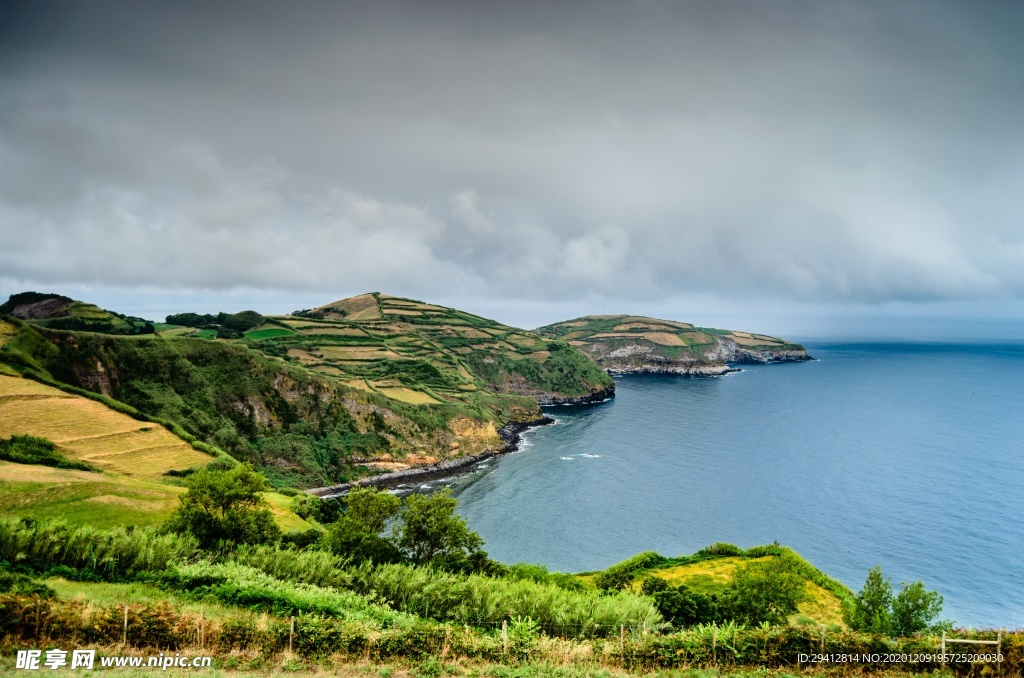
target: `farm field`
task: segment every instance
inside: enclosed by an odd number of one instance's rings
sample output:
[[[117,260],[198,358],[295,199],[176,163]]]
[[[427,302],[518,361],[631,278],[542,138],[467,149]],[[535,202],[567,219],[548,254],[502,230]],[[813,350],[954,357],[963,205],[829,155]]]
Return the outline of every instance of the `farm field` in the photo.
[[[608,386],[611,382],[598,368],[574,351],[553,351],[564,344],[458,310],[373,292],[342,300],[294,315],[274,317],[274,322],[292,329],[265,336],[266,351],[285,356],[321,373],[340,377],[357,389],[370,390],[367,383],[381,395],[412,405],[432,405],[444,402],[475,402],[477,392],[508,394],[555,392],[571,396],[592,393],[597,385]]]
[[[106,528],[128,525],[154,526],[163,522],[178,505],[178,496],[185,491],[182,487],[116,475],[0,461],[0,513],[6,516],[62,519],[71,523]],[[291,511],[292,498],[272,491],[264,495],[280,528],[285,531],[309,528],[308,524]]]
[[[66,456],[92,464],[100,468],[134,478],[156,480],[169,470],[183,469],[208,463],[211,457],[198,451],[158,424],[140,421],[111,409],[99,402],[23,378],[0,375],[0,437],[24,434],[47,438],[55,443]]]

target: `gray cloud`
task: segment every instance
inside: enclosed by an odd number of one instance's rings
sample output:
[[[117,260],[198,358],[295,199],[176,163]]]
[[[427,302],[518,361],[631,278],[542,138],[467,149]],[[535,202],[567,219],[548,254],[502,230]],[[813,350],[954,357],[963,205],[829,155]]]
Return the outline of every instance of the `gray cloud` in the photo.
[[[0,22],[0,223],[0,275],[12,286],[78,284],[194,290],[267,289],[333,295],[370,289],[433,298],[539,300],[556,291],[562,299],[639,301],[690,296],[824,304],[1018,299],[1024,295],[1024,77],[1024,11],[1017,3],[565,3],[177,4],[95,3],[5,5]]]

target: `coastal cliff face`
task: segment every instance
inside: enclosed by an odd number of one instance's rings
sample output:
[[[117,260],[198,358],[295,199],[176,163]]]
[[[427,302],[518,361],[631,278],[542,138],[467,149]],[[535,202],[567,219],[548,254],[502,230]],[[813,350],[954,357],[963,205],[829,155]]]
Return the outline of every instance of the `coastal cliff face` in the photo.
[[[634,316],[589,316],[540,328],[536,331],[541,335],[566,341],[580,350],[611,374],[670,374],[699,377],[720,376],[739,369],[733,365],[802,361],[811,359],[804,347],[775,337],[750,333],[695,327],[691,324]]]

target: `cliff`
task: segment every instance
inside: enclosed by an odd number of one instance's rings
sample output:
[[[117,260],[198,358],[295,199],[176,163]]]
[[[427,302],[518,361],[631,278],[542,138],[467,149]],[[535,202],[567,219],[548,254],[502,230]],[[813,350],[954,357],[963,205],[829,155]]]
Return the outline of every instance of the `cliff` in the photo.
[[[691,324],[639,316],[617,315],[584,317],[542,327],[536,330],[540,335],[565,341],[577,348],[611,374],[647,373],[705,377],[722,375],[737,370],[734,365],[802,361],[812,359],[803,346],[774,337],[746,332],[695,327]]]

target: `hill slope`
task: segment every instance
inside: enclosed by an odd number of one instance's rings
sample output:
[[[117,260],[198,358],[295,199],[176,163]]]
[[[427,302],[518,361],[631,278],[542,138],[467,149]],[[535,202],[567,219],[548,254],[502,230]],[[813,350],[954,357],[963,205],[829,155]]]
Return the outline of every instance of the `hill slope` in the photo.
[[[799,361],[811,359],[804,347],[778,338],[758,334],[698,327],[686,323],[627,315],[603,315],[583,317],[545,326],[535,331],[540,335],[565,341],[579,349],[612,374],[637,373],[662,373],[695,376],[714,376],[730,372],[730,364]]]
[[[615,389],[612,381],[577,351],[560,342],[458,310],[372,292],[307,311],[301,316],[281,317],[274,319],[295,333],[267,338],[264,345],[275,344],[284,347],[288,356],[318,371],[347,378],[352,387],[375,391],[413,404],[427,404],[441,401],[472,402],[478,392],[531,396],[541,405],[604,399]]]
[[[187,469],[209,463],[213,458],[194,449],[186,442],[159,425],[138,420],[111,409],[99,402],[23,378],[0,375],[0,438],[25,434],[47,438],[57,444],[61,452],[69,458],[85,462],[101,469],[134,478],[157,480],[167,471]]]
[[[26,320],[0,321],[0,365],[105,395],[150,416],[177,423],[192,435],[260,468],[277,486],[312,487],[344,482],[380,470],[393,470],[504,447],[498,430],[541,419],[539,404],[607,398],[615,385],[601,369],[573,347],[452,309],[381,295],[364,295],[292,316],[271,319],[239,340],[208,340],[166,332],[136,336],[54,330]]]

